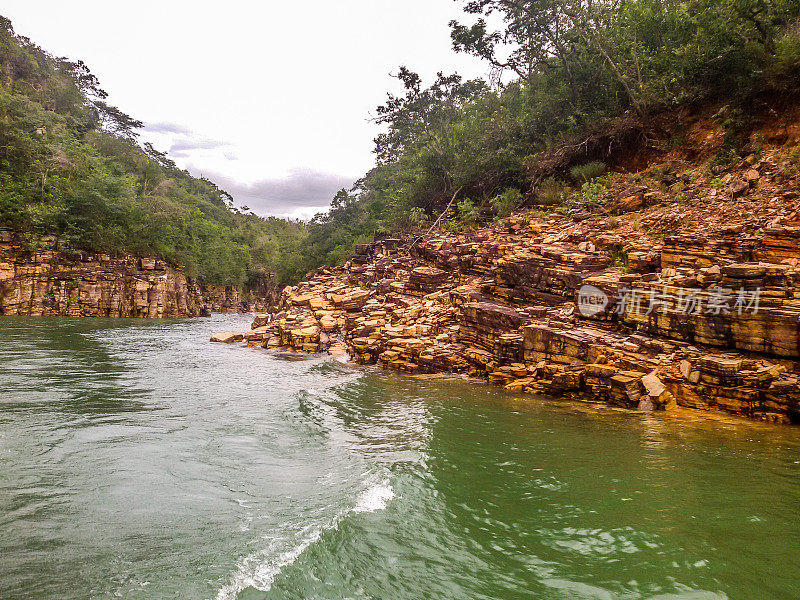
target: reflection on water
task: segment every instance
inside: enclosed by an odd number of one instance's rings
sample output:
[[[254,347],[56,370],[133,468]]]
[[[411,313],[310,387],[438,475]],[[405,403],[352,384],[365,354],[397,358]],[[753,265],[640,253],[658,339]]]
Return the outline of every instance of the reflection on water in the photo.
[[[332,360],[277,357],[260,350],[207,343],[211,331],[249,328],[247,317],[217,316],[210,320],[159,322],[0,318],[0,598],[284,598],[657,599],[798,598],[800,530],[796,512],[800,494],[798,429],[691,415],[638,414],[600,406],[515,397],[489,387],[456,381],[421,380],[356,369]]]

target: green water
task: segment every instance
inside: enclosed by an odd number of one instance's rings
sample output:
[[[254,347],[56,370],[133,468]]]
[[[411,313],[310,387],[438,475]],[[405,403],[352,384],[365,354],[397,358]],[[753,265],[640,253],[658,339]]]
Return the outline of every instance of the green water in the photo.
[[[800,429],[630,413],[592,406],[516,398],[491,388],[461,382],[425,381],[357,370],[331,360],[289,360],[258,351],[207,343],[211,331],[248,328],[246,317],[166,323],[0,319],[0,598],[361,599],[800,599]]]

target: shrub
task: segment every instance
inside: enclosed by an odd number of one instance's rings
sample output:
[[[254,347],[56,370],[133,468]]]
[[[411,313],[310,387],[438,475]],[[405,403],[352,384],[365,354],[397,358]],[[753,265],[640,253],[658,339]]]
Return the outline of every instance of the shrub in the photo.
[[[477,220],[479,209],[471,199],[467,198],[457,203],[459,219],[463,225],[468,226],[474,224]]]
[[[756,123],[753,117],[740,108],[725,105],[713,116],[725,133],[723,142],[717,154],[712,162],[712,165],[729,166],[739,159],[748,138],[747,133]]]
[[[425,211],[422,207],[413,207],[410,211],[408,217],[408,222],[410,226],[418,226],[422,224],[427,221],[427,215]]]
[[[590,181],[583,184],[581,191],[581,199],[585,204],[592,205],[597,204],[600,199],[600,195],[602,191],[603,187],[602,183],[597,179]]]
[[[665,149],[669,151],[673,150],[682,146],[686,144],[686,140],[685,135],[680,134],[671,136],[669,140],[664,144]]]
[[[454,219],[445,219],[442,223],[442,227],[446,230],[452,233],[459,233],[461,230],[461,226],[458,220]]]
[[[761,132],[757,132],[752,135],[751,141],[751,149],[756,158],[759,160],[762,158],[765,150],[766,143],[764,134]]]
[[[442,228],[452,233],[458,233],[463,231],[472,229],[476,224],[480,212],[479,209],[471,199],[467,198],[458,202],[456,213],[452,218],[443,219],[441,223]]]
[[[784,90],[795,90],[800,83],[800,24],[795,24],[795,26],[781,38],[776,43],[775,55],[767,71],[768,80],[773,87]]]
[[[497,219],[502,219],[511,215],[515,209],[521,205],[524,199],[522,194],[517,188],[508,188],[500,194],[494,197],[491,201],[492,208],[494,209]]]
[[[570,169],[570,174],[575,181],[580,184],[587,183],[605,174],[607,169],[605,163],[599,161],[596,161],[576,166]]]
[[[565,183],[552,177],[549,177],[541,182],[537,188],[536,193],[537,204],[547,206],[551,206],[563,204],[567,198],[569,190],[569,186]]]

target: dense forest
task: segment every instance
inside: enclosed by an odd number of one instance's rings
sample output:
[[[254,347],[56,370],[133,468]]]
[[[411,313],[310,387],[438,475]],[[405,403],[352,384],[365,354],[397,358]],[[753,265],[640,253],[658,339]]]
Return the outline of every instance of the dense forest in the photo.
[[[352,244],[435,220],[448,205],[453,204],[442,224],[450,228],[469,227],[475,220],[507,215],[522,203],[562,204],[572,196],[596,195],[605,167],[602,155],[572,153],[572,164],[558,164],[545,160],[549,149],[578,146],[595,132],[611,132],[622,121],[643,123],[651,116],[679,106],[715,103],[724,107],[717,116],[729,135],[720,161],[730,160],[737,152],[756,98],[770,94],[800,91],[800,3],[795,0],[455,0],[463,5],[467,23],[451,22],[453,49],[483,58],[491,69],[490,81],[463,81],[459,76],[442,74],[427,88],[416,73],[402,67],[397,75],[406,90],[402,96],[389,96],[375,118],[386,130],[374,140],[377,165],[352,190],[339,193],[330,212],[312,220],[309,231],[310,254],[319,262],[337,262],[347,256]]]
[[[718,117],[730,135],[719,161],[735,156],[751,101],[763,93],[793,93],[800,89],[800,2],[787,0],[455,0],[463,5],[465,22],[450,23],[453,49],[485,59],[492,76],[485,82],[442,73],[427,88],[417,74],[404,66],[396,73],[405,91],[378,108],[374,119],[383,129],[375,141],[376,166],[351,189],[337,193],[330,210],[306,224],[242,213],[223,189],[177,168],[168,157],[136,139],[136,131],[142,124],[106,103],[106,95],[85,64],[51,56],[26,39],[15,35],[9,20],[0,20],[0,224],[38,233],[56,234],[72,247],[94,250],[154,254],[181,265],[205,282],[241,284],[261,273],[273,272],[286,283],[317,266],[345,261],[355,244],[434,223],[447,208],[442,227],[467,228],[477,220],[505,216],[526,201],[558,205],[574,194],[591,194],[607,165],[587,153],[586,162],[539,170],[543,154],[627,118],[636,122],[673,107],[712,101],[725,105]]]
[[[70,248],[113,253],[128,252],[144,255],[155,255],[186,268],[187,273],[209,283],[242,285],[261,274],[274,273],[284,282],[302,275],[306,266],[300,249],[306,238],[305,224],[273,218],[264,219],[235,209],[232,197],[210,181],[193,177],[148,144],[139,145],[135,132],[143,124],[104,102],[107,96],[85,64],[51,56],[27,39],[15,35],[10,22],[0,16],[0,223],[27,233],[57,235]]]

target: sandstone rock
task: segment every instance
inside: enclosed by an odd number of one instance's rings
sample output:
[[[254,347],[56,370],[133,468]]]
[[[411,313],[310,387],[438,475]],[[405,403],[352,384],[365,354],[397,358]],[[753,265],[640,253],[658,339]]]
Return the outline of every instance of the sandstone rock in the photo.
[[[39,316],[169,318],[204,315],[208,306],[218,310],[239,310],[241,298],[239,290],[215,286],[202,286],[178,270],[152,258],[138,258],[131,256],[112,257],[92,254],[67,255],[57,250],[59,242],[52,238],[40,240],[41,244],[53,249],[30,252],[15,242],[14,233],[6,229],[6,242],[0,242],[0,315]]]
[[[631,212],[640,209],[644,204],[644,196],[637,194],[621,198],[616,204],[617,211],[626,212]]]
[[[226,332],[212,335],[210,342],[230,344],[237,342],[242,341],[244,338],[243,334],[236,332]]]
[[[446,281],[447,277],[447,273],[440,269],[433,267],[418,267],[412,270],[409,278],[410,282],[420,288],[429,289],[440,285]]]
[[[12,263],[2,262],[0,265],[0,282],[11,281],[15,276],[15,268]]]
[[[659,378],[653,373],[642,378],[641,381],[645,388],[648,394],[652,398],[659,398],[666,390],[666,388]]]
[[[744,180],[750,185],[752,185],[756,183],[760,180],[761,176],[758,170],[754,169],[748,169],[743,176]]]
[[[334,305],[343,310],[350,311],[360,310],[366,303],[370,296],[369,290],[354,290],[343,296],[333,296]]]
[[[608,378],[612,377],[617,374],[618,370],[616,367],[610,365],[596,364],[588,364],[585,368],[587,373],[593,375],[603,378]]]
[[[266,325],[261,327],[255,328],[250,331],[244,333],[243,337],[248,343],[253,342],[265,342],[269,336],[269,329]],[[220,341],[218,340],[212,340],[213,341]]]
[[[736,376],[742,368],[742,360],[738,359],[728,359],[716,356],[705,356],[698,361],[697,366],[699,370],[711,373],[727,376]]]
[[[538,393],[585,398],[632,408],[668,410],[677,406],[726,411],[771,421],[791,420],[798,409],[789,375],[774,364],[779,357],[794,362],[800,355],[800,274],[792,261],[800,262],[800,224],[769,216],[770,226],[759,231],[743,208],[739,214],[718,215],[710,207],[706,223],[692,223],[701,205],[690,200],[685,207],[668,208],[671,200],[664,193],[649,193],[654,207],[640,214],[662,214],[661,230],[678,232],[656,241],[643,230],[618,227],[608,218],[589,218],[578,223],[559,217],[512,219],[508,226],[457,235],[439,232],[419,241],[411,253],[399,244],[391,248],[366,244],[349,265],[322,270],[281,296],[280,305],[268,327],[267,348],[289,347],[303,352],[340,351],[342,342],[354,361],[414,374],[449,372],[480,377],[516,393]],[[715,287],[762,291],[758,314],[735,310],[706,312]],[[575,310],[578,289],[591,284],[609,298],[607,310],[589,319]],[[664,305],[653,311],[614,310],[624,290],[637,293],[647,302],[651,297],[664,295]],[[704,309],[688,315],[678,304],[681,289],[698,287]],[[721,194],[716,203],[741,202],[760,211],[758,189],[740,201]],[[626,260],[629,273],[611,262]],[[699,199],[703,190],[687,190]]]
[[[768,382],[772,381],[776,379],[782,374],[786,372],[786,367],[782,365],[771,365],[762,368],[757,371],[757,376],[760,382]]]
[[[505,389],[509,391],[516,392],[521,392],[532,385],[536,384],[536,379],[532,377],[528,378],[524,378],[515,380],[505,385]]]
[[[692,364],[687,360],[685,360],[680,363],[679,367],[681,374],[684,378],[688,380],[692,371]]]
[[[256,329],[261,328],[267,326],[271,322],[272,318],[272,314],[257,314],[254,318],[252,325],[252,329]]]
[[[737,179],[732,183],[728,189],[729,192],[732,197],[738,197],[746,193],[750,189],[750,184],[746,181],[742,179]]]
[[[662,410],[669,411],[676,409],[678,405],[676,399],[673,394],[666,390],[658,399],[657,404]]]
[[[759,263],[740,263],[736,264],[728,265],[722,268],[722,273],[726,276],[737,279],[756,279],[763,278],[766,274],[766,266]]]
[[[611,396],[610,398],[612,403],[630,407],[637,405],[642,396],[642,386],[641,379],[644,374],[640,373],[621,372],[610,378],[611,388]]]

